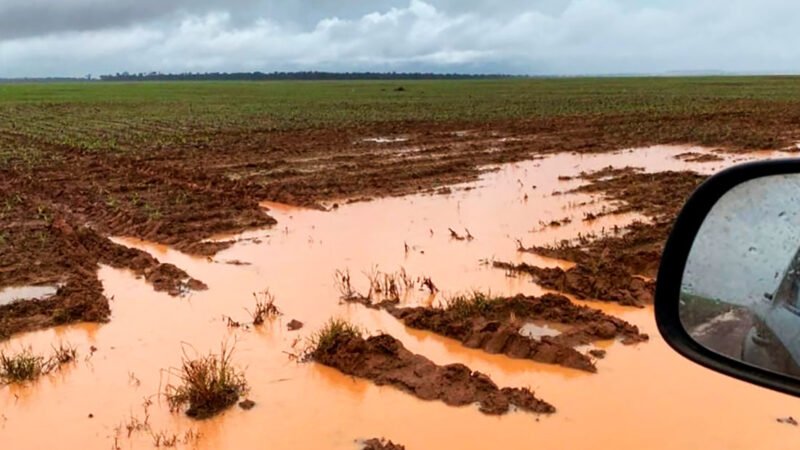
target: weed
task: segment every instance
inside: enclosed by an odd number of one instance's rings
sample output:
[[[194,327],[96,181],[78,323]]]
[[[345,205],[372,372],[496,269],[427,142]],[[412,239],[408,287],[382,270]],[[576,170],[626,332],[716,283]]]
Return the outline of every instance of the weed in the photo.
[[[248,311],[251,316],[253,325],[259,325],[263,324],[266,318],[273,318],[282,314],[274,303],[275,299],[274,295],[269,292],[269,290],[265,290],[257,293],[253,293],[256,305],[253,312]]]
[[[305,359],[328,352],[335,344],[340,339],[346,337],[362,337],[364,333],[361,329],[343,319],[337,318],[332,318],[318,331],[311,336],[308,347],[305,352]]]
[[[335,275],[335,281],[336,287],[340,294],[341,298],[346,300],[358,298],[367,298],[355,290],[352,285],[351,280],[351,276],[348,269],[343,270],[345,271],[336,270]]]
[[[56,364],[59,366],[76,360],[77,356],[77,351],[75,347],[69,344],[59,343],[58,347],[54,346],[52,347],[53,353],[50,359],[50,364]]]
[[[4,353],[0,351],[0,381],[5,384],[14,383],[21,383],[27,381],[32,381],[44,373],[45,363],[45,358],[40,355],[35,355],[29,347],[14,355],[8,356]]]
[[[34,380],[40,376],[45,375],[58,369],[63,365],[75,361],[77,357],[77,350],[69,344],[60,343],[57,347],[53,346],[53,352],[51,356],[46,358],[41,355],[34,354],[31,348],[25,348],[18,353],[13,355],[7,355],[3,352],[0,352],[0,384],[22,383]]]
[[[249,389],[243,373],[233,366],[231,360],[234,348],[228,349],[224,343],[219,354],[210,353],[206,356],[192,359],[184,352],[182,360],[182,366],[177,375],[180,380],[178,385],[170,384],[166,386],[164,394],[171,411],[175,412],[188,405],[186,412],[188,416],[199,419],[208,418],[235,404],[239,397],[245,395]]]
[[[465,295],[459,295],[446,300],[445,310],[452,313],[458,317],[463,318],[472,317],[478,315],[483,315],[491,310],[494,300],[491,295],[476,290],[469,294]]]

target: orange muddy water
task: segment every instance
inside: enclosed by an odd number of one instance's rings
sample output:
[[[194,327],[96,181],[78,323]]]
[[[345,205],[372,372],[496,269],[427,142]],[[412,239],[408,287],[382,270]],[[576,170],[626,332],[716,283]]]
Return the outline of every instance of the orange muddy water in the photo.
[[[638,309],[597,302],[585,302],[639,326],[652,337],[649,342],[628,347],[614,342],[599,343],[608,353],[594,374],[467,349],[457,342],[425,332],[408,329],[385,312],[340,303],[334,281],[335,269],[349,269],[357,286],[366,288],[365,272],[376,266],[382,271],[406,270],[410,276],[430,276],[445,296],[477,288],[504,295],[545,292],[526,277],[513,278],[484,264],[492,259],[568,267],[567,263],[515,252],[517,238],[527,245],[546,244],[592,231],[599,233],[640,218],[633,214],[608,216],[587,224],[581,218],[606,206],[599,198],[583,194],[551,195],[580,185],[579,180],[559,181],[557,177],[613,166],[640,166],[652,171],[687,168],[710,173],[733,162],[688,163],[672,157],[687,148],[657,147],[590,156],[558,154],[543,159],[500,167],[477,182],[456,186],[449,195],[419,195],[348,204],[328,213],[265,203],[279,225],[239,235],[242,241],[210,260],[183,255],[166,247],[128,239],[117,241],[149,251],[163,262],[172,262],[209,285],[209,289],[181,299],[158,293],[130,272],[103,267],[99,271],[113,311],[111,323],[68,326],[16,336],[0,347],[10,352],[29,345],[42,354],[60,340],[78,347],[79,361],[30,385],[0,387],[0,449],[74,449],[154,448],[153,433],[200,435],[178,447],[205,449],[356,449],[356,439],[383,436],[412,449],[559,448],[670,449],[701,448],[796,448],[800,428],[775,422],[778,417],[800,416],[800,400],[742,383],[698,367],[672,352],[656,333],[652,308]],[[378,387],[314,363],[298,364],[289,358],[312,332],[333,316],[346,318],[369,331],[385,331],[402,340],[406,347],[441,364],[459,362],[487,374],[500,386],[528,386],[559,410],[552,417],[516,412],[500,417],[483,415],[476,407],[457,408],[421,400],[390,387]],[[179,366],[182,353],[217,351],[225,341],[235,345],[234,361],[245,370],[256,406],[248,412],[235,407],[213,419],[199,422],[171,412],[157,394],[172,378],[165,370]],[[224,316],[246,322],[254,293],[269,288],[284,315],[258,328],[227,328]],[[404,300],[410,304],[440,302],[419,291]],[[475,240],[451,240],[448,227],[463,235],[467,228]],[[125,429],[136,421],[147,422],[151,431]],[[285,328],[291,318],[306,325],[293,333]],[[572,217],[568,225],[543,228],[542,224]],[[226,264],[236,260],[250,265]]]

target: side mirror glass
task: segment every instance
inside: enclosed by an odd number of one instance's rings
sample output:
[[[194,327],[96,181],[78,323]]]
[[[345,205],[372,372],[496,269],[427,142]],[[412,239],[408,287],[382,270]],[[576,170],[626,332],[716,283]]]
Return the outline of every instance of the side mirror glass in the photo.
[[[663,254],[656,292],[656,312],[659,330],[672,347],[690,359],[712,369],[760,385],[800,396],[800,162],[793,160],[753,163],[734,167],[710,178],[693,194],[676,222]]]

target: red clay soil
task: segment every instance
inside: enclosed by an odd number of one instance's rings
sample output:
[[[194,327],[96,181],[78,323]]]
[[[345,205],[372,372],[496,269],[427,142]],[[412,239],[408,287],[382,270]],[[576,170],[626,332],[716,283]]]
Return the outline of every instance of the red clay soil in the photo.
[[[769,103],[736,101],[727,103],[717,114],[653,114],[556,117],[484,122],[394,122],[332,128],[314,128],[280,131],[269,129],[223,130],[189,129],[165,146],[161,140],[123,135],[115,137],[123,149],[87,148],[65,142],[60,133],[32,133],[8,127],[0,131],[0,148],[6,152],[0,170],[0,288],[25,284],[69,283],[85,294],[70,300],[60,295],[54,303],[73,309],[70,305],[96,301],[104,295],[94,273],[103,252],[62,235],[61,230],[91,230],[94,246],[109,236],[130,236],[163,243],[190,254],[211,255],[232,244],[205,241],[212,236],[276,224],[259,205],[260,199],[316,207],[323,201],[434,191],[442,186],[476,179],[487,165],[518,161],[556,152],[599,153],[626,147],[663,143],[700,143],[737,148],[781,148],[796,142],[797,109],[780,109]],[[406,136],[408,141],[383,143],[365,141],[366,136]],[[183,290],[168,281],[162,286],[163,269],[155,274],[157,285],[173,293]],[[42,113],[69,114],[69,110],[50,110],[43,104]],[[23,331],[28,327],[19,322],[11,329]],[[667,185],[666,193],[674,197],[674,189]],[[137,263],[118,261],[118,267]],[[664,197],[654,191],[652,198]],[[83,309],[102,311],[102,307]]]
[[[690,171],[679,172],[669,171],[654,173],[645,173],[638,169],[630,168],[617,169],[609,167],[580,177],[589,183],[574,190],[578,192],[601,193],[608,199],[616,203],[616,207],[609,210],[606,214],[636,211],[648,216],[649,223],[635,222],[623,230],[617,230],[611,235],[583,237],[575,241],[565,241],[555,246],[521,248],[517,250],[575,262],[577,266],[567,271],[556,269],[546,269],[525,265],[513,266],[500,262],[496,267],[530,273],[545,287],[585,298],[592,298],[618,302],[624,305],[639,306],[652,303],[655,284],[640,277],[656,278],[662,250],[673,223],[685,200],[706,177]]]
[[[517,264],[495,261],[492,266],[516,273],[530,274],[534,282],[545,288],[573,295],[579,299],[595,299],[614,302],[627,306],[641,307],[652,302],[655,289],[655,282],[631,274],[621,267],[616,265],[602,262],[591,268],[579,264],[565,271],[560,268],[542,268],[523,263]]]
[[[387,440],[383,438],[373,438],[367,440],[363,442],[362,450],[405,450],[405,446],[398,444],[393,443],[391,440]]]
[[[360,336],[341,334],[333,338],[333,342],[323,350],[316,350],[312,355],[313,360],[336,369],[346,374],[370,380],[379,386],[390,385],[424,400],[439,400],[451,406],[464,406],[478,403],[480,412],[495,415],[505,414],[513,409],[536,413],[554,413],[555,407],[539,399],[528,388],[499,388],[487,375],[474,371],[462,364],[437,365],[422,355],[412,353],[405,348],[399,340],[385,334],[364,338]]]
[[[98,264],[105,264],[119,268],[126,268],[143,277],[153,285],[154,289],[176,295],[189,290],[206,289],[205,285],[171,264],[162,264],[147,253],[115,244],[88,227],[72,227],[61,215],[45,220],[25,223],[13,223],[4,229],[5,246],[0,248],[0,285],[59,285],[56,294],[49,298],[30,301],[22,301],[0,306],[0,338],[7,338],[13,333],[79,321],[103,322],[108,319],[110,312],[107,298],[103,294],[102,286],[97,277]]]
[[[538,297],[520,295],[514,297],[489,299],[463,308],[445,308],[419,307],[407,308],[397,307],[396,303],[387,301],[371,306],[387,311],[409,327],[428,331],[460,341],[465,347],[478,348],[493,354],[504,354],[512,358],[527,359],[592,372],[597,371],[592,355],[580,353],[574,347],[593,343],[599,340],[620,338],[623,343],[628,344],[646,341],[648,336],[639,332],[637,327],[620,319],[591,308],[574,304],[562,295],[548,294]],[[564,325],[569,329],[556,336],[546,336],[532,339],[519,333],[525,323],[535,321]],[[357,299],[360,304],[365,299]]]

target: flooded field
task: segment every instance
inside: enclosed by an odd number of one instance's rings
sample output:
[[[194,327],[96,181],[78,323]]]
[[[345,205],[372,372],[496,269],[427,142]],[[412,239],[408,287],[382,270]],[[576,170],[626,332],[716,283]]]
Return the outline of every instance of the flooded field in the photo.
[[[596,361],[597,373],[487,353],[430,332],[407,328],[388,312],[341,301],[335,273],[349,270],[356,290],[368,290],[368,273],[405,271],[411,279],[429,278],[440,292],[414,288],[402,295],[401,306],[439,306],[456,294],[479,290],[502,296],[546,294],[524,274],[515,275],[491,266],[492,260],[568,269],[574,264],[518,251],[518,246],[548,245],[590,233],[603,235],[647,217],[636,212],[602,215],[612,206],[599,195],[567,192],[585,183],[571,176],[607,167],[641,167],[650,172],[691,169],[707,175],[739,160],[780,156],[776,153],[730,155],[697,148],[655,147],[594,155],[554,154],[530,161],[494,167],[477,182],[452,186],[436,195],[422,194],[360,202],[327,202],[328,212],[264,202],[277,225],[236,235],[237,243],[212,257],[191,257],[168,247],[119,236],[114,242],[143,250],[206,284],[209,289],[175,297],[155,291],[133,272],[102,265],[99,275],[113,312],[109,324],[80,324],[17,335],[0,346],[8,352],[29,346],[42,353],[62,341],[77,347],[78,361],[29,385],[0,387],[0,442],[3,448],[152,448],[160,444],[159,436],[176,436],[180,448],[304,448],[357,449],[362,438],[385,437],[410,449],[557,448],[794,448],[800,429],[776,422],[777,418],[800,414],[800,401],[724,377],[683,360],[659,338],[651,306],[640,308],[593,300],[577,301],[634,324],[651,340],[631,345],[605,339],[578,351],[606,350],[606,356]],[[423,401],[397,389],[354,378],[317,363],[296,361],[309,336],[333,317],[341,317],[372,333],[386,333],[400,340],[407,349],[440,364],[460,363],[490,376],[499,387],[527,387],[556,408],[554,415],[539,415],[518,411],[501,416],[484,415],[475,406],[453,407],[437,401]],[[234,347],[233,362],[244,369],[255,406],[247,411],[235,407],[210,420],[198,421],[171,412],[159,392],[176,377],[169,370],[180,365],[183,352],[191,355],[217,351],[223,343]],[[260,326],[247,326],[255,295],[269,290],[283,315]],[[555,324],[529,322],[522,331],[535,338],[555,336],[564,331]],[[291,332],[286,326],[295,319],[304,325]]]

